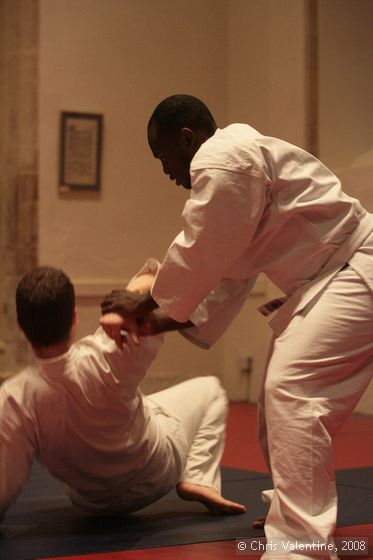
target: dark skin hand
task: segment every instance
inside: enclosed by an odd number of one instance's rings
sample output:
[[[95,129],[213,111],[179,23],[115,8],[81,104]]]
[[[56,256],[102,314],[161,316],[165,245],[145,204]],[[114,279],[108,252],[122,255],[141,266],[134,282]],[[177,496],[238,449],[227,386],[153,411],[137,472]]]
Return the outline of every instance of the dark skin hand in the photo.
[[[146,321],[147,317],[152,310],[158,307],[148,291],[144,294],[137,292],[126,290],[114,290],[104,298],[101,304],[101,310],[103,315],[111,313],[118,313],[125,321],[125,327],[135,344],[139,344],[139,326]]]
[[[143,319],[149,312],[158,307],[157,303],[154,301],[149,292],[144,294],[127,290],[114,290],[104,298],[101,304],[101,308],[102,314],[116,312],[124,318],[134,320]]]
[[[187,321],[183,323],[178,322],[167,316],[158,308],[149,314],[147,320],[147,324],[149,325],[149,329],[148,334],[157,334],[170,331],[183,329],[194,326],[191,321]],[[142,329],[146,330],[146,323],[143,324],[145,325],[140,327],[140,335]]]
[[[125,321],[123,327],[130,335],[135,343],[139,344],[139,336],[150,335],[172,330],[177,330],[193,326],[191,322],[180,323],[164,315],[150,294],[150,291],[144,294],[127,290],[115,290],[106,296],[101,304],[102,315],[113,313],[119,314]]]

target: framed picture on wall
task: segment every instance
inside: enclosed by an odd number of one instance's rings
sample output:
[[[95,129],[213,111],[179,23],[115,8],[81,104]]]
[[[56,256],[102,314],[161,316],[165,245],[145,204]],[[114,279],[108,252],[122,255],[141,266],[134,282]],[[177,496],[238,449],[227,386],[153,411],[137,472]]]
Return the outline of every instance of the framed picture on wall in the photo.
[[[61,112],[60,119],[60,158],[59,189],[60,193],[79,192],[91,192],[96,193],[100,191],[102,148],[103,115],[99,114],[75,112]]]

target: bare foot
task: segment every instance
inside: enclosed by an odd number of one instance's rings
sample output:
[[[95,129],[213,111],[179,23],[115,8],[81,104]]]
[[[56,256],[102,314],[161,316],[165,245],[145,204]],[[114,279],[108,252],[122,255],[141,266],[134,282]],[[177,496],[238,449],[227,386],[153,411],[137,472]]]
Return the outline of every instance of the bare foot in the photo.
[[[263,529],[266,521],[266,517],[259,517],[252,523],[252,527],[256,529]]]
[[[204,505],[210,512],[217,515],[227,514],[240,514],[246,512],[246,507],[241,504],[227,500],[220,495],[217,491],[211,488],[190,483],[184,482],[179,482],[176,488],[178,494],[183,500],[192,501],[198,501]]]

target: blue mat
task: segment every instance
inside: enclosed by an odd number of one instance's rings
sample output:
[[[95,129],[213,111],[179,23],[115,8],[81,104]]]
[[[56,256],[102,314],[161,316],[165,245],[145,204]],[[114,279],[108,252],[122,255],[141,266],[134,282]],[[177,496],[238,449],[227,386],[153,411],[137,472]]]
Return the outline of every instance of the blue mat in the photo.
[[[53,478],[39,466],[35,464],[30,480],[17,501],[8,512],[0,529],[0,558],[6,560],[34,560],[38,558],[109,552],[225,540],[233,540],[238,536],[257,537],[264,533],[251,528],[252,521],[266,512],[260,497],[260,491],[272,487],[269,477],[261,473],[228,468],[223,469],[223,493],[227,498],[237,501],[244,501],[247,507],[247,513],[237,516],[216,517],[208,513],[202,505],[180,500],[174,491],[157,502],[135,514],[105,518],[88,518],[78,513],[72,508],[61,483]],[[337,475],[339,502],[338,526],[373,523],[373,467],[339,471]]]

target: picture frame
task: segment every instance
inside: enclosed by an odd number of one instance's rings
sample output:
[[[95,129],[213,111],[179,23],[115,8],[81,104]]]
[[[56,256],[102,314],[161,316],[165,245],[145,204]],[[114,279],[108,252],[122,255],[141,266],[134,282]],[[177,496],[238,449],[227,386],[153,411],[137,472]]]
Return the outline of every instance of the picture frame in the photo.
[[[62,194],[71,193],[99,193],[101,186],[102,133],[103,129],[103,115],[101,114],[66,111],[62,111],[60,115],[60,155],[59,178],[59,192]]]

